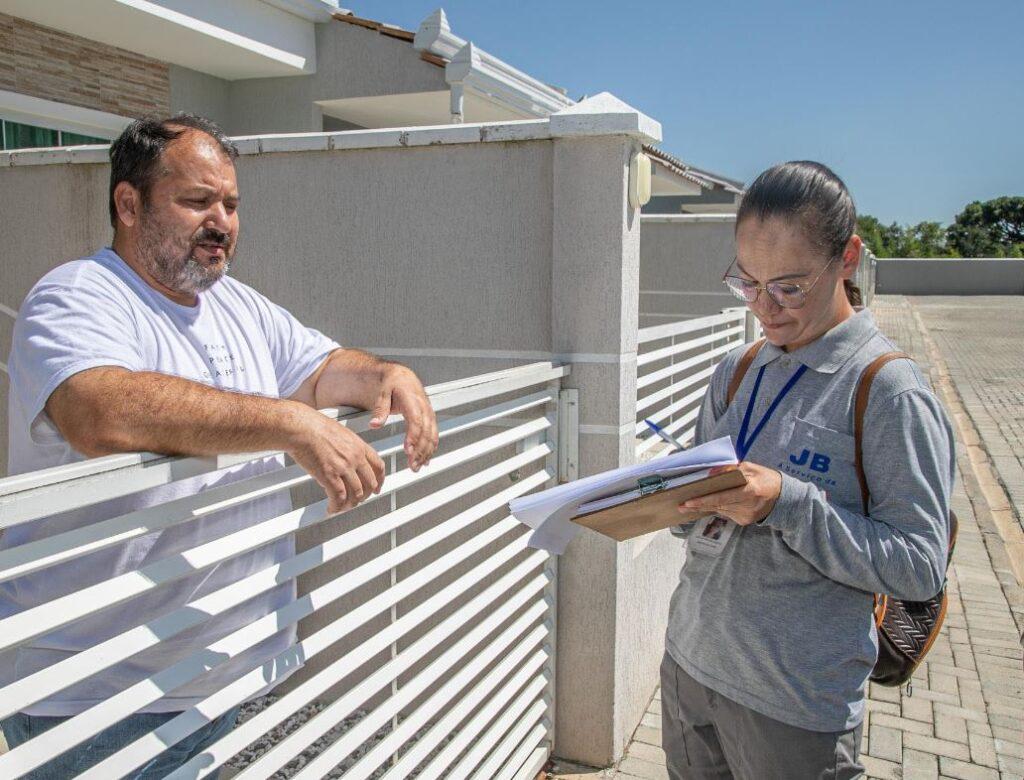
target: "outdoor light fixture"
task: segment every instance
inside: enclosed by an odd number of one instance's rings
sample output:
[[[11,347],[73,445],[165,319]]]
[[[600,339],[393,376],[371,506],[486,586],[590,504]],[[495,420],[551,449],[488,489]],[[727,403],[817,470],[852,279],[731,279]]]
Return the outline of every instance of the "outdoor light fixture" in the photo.
[[[638,151],[631,159],[629,169],[628,201],[632,209],[636,209],[646,204],[650,200],[652,192],[652,178],[651,161],[647,154]]]

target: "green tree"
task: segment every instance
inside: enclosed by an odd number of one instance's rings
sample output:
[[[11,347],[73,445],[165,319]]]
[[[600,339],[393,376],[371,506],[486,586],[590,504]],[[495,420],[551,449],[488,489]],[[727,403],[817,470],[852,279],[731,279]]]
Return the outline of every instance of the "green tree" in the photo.
[[[939,222],[930,222],[926,221],[905,229],[907,257],[948,257],[955,254],[947,242],[947,232]]]
[[[870,215],[860,215],[857,220],[857,233],[869,248],[878,257],[890,257],[899,256],[900,247],[902,240],[902,229],[895,223],[888,226],[883,225],[878,219]]]
[[[945,230],[939,222],[922,222],[913,226],[902,226],[895,222],[889,225],[884,225],[876,218],[870,215],[858,216],[857,233],[877,257],[944,257],[952,254],[947,242]]]
[[[954,223],[947,229],[948,243],[963,257],[1024,257],[1024,196],[1005,196],[984,202],[976,201],[969,204],[956,217]]]

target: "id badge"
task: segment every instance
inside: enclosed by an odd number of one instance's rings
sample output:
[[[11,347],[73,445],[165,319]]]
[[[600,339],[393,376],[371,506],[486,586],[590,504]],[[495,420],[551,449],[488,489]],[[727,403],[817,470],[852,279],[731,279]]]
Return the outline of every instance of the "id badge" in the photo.
[[[688,538],[688,545],[695,554],[701,554],[716,557],[720,555],[737,527],[737,524],[726,518],[713,515],[697,521]]]

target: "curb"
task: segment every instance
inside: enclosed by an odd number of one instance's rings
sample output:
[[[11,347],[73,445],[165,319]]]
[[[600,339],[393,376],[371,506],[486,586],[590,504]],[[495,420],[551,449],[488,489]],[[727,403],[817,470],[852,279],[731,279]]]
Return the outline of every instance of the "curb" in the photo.
[[[988,519],[995,528],[1002,543],[1017,585],[1024,588],[1024,532],[1010,498],[993,467],[991,458],[951,376],[948,366],[938,347],[932,338],[919,312],[912,302],[907,300],[931,363],[930,373],[936,390],[941,396],[965,445],[966,460],[977,488],[969,498],[980,499]]]

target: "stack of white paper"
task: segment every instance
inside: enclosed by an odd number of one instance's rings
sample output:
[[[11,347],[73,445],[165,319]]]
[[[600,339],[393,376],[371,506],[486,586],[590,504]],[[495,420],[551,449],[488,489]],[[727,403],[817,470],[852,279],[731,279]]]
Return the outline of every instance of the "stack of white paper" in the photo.
[[[624,467],[588,477],[515,499],[509,504],[510,510],[515,517],[533,530],[529,542],[531,547],[561,555],[581,528],[570,520],[577,515],[581,505],[621,493],[635,486],[640,478],[658,475],[667,480],[716,466],[736,464],[738,460],[730,437],[723,437],[685,451],[666,455],[637,465]]]

